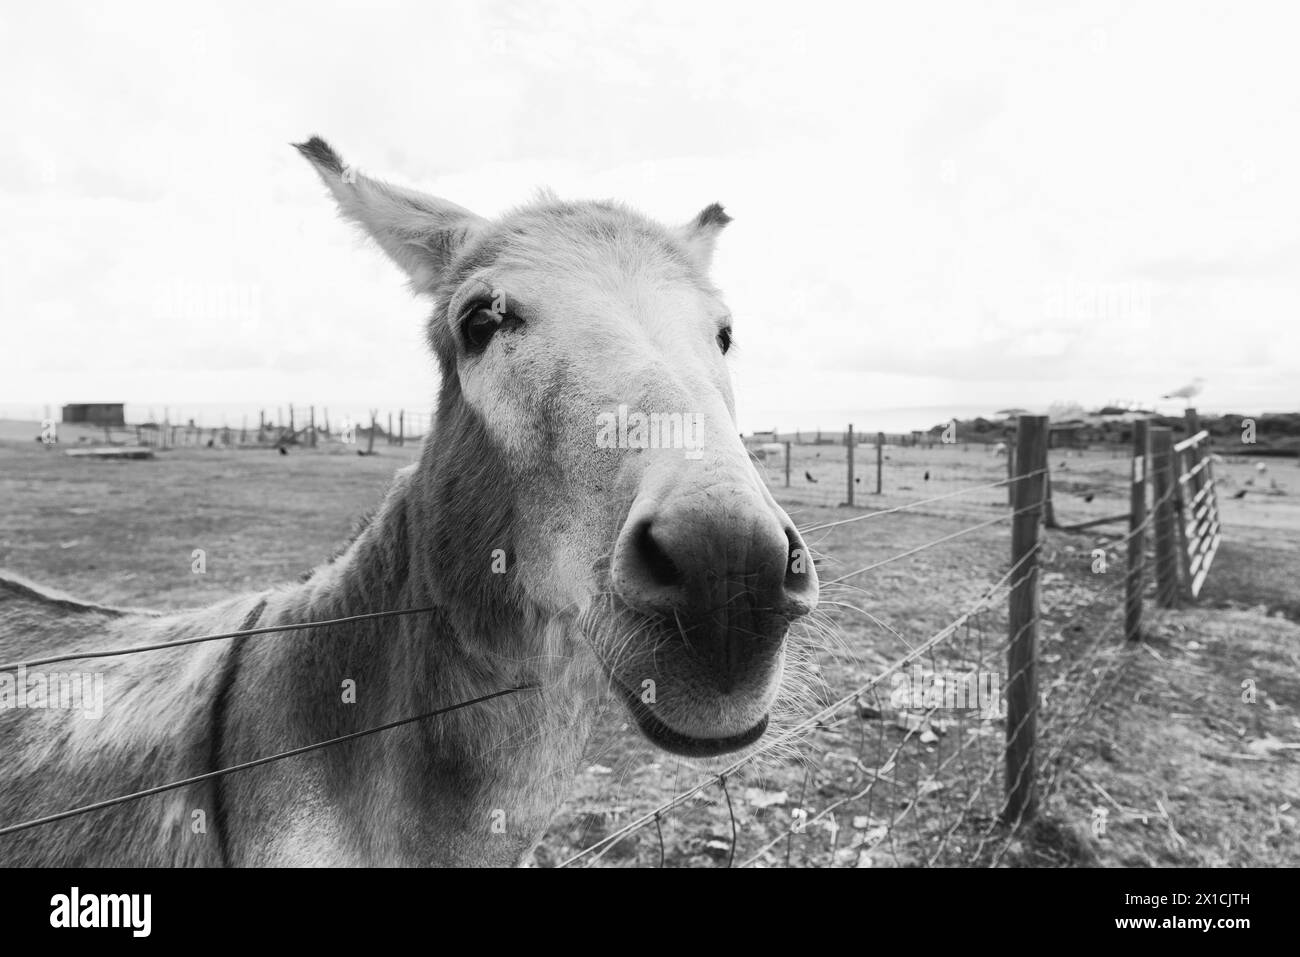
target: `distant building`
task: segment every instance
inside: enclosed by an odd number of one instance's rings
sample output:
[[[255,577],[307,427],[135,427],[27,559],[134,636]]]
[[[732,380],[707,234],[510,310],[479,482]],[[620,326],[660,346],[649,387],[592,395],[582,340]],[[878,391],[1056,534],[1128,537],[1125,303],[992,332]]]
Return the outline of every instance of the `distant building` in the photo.
[[[99,427],[110,426],[124,427],[125,423],[123,403],[83,403],[81,404],[70,404],[62,406],[62,423],[67,424],[85,424]]]

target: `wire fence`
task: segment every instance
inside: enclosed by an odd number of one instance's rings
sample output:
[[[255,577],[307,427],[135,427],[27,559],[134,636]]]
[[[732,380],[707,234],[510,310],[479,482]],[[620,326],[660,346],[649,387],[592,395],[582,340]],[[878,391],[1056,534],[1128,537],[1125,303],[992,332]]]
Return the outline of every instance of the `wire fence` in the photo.
[[[693,842],[672,861],[704,859],[725,866],[903,866],[994,865],[1036,852],[1021,841],[1071,758],[1070,746],[1131,658],[1142,628],[1158,627],[1160,614],[1177,605],[1177,584],[1187,570],[1174,543],[1180,525],[1174,519],[1186,483],[1176,469],[1195,468],[1205,473],[1199,488],[1214,490],[1207,448],[1196,464],[1168,456],[1157,463],[1164,481],[1153,482],[1144,427],[1125,489],[1130,496],[1129,531],[1078,554],[1043,532],[1052,499],[1044,417],[1023,417],[1017,444],[1016,474],[833,520],[804,524],[803,533],[855,533],[897,516],[927,514],[949,517],[958,502],[967,518],[991,501],[1002,513],[825,579],[826,618],[860,613],[873,625],[870,674],[811,713],[769,733],[766,742],[730,763],[644,808],[627,807],[604,819],[598,835],[585,828],[555,865],[668,864],[673,829],[691,834]],[[990,583],[954,601],[960,612],[941,626],[912,639],[854,599],[860,582],[880,570],[1008,522],[1012,527],[1012,553],[1004,570],[990,573]],[[68,660],[133,654],[178,645],[338,626],[363,619],[429,613],[431,608],[408,608],[330,620],[256,627],[256,612],[241,630],[145,646],[90,650],[0,665],[0,672]],[[507,688],[490,695],[211,772],[202,779],[236,772],[533,688]],[[17,822],[0,822],[0,837],[191,784],[195,777]],[[1154,592],[1157,607],[1146,610],[1146,591]],[[1145,570],[1154,563],[1156,578],[1148,583]]]
[[[748,865],[781,862],[803,866],[844,862],[844,852],[851,852],[855,860],[883,848],[896,857],[907,852],[898,826],[945,787],[936,783],[940,774],[963,752],[999,748],[990,689],[953,682],[951,693],[940,675],[978,673],[983,665],[992,669],[999,644],[991,639],[993,600],[1022,579],[1014,565],[959,617],[858,686],[760,748],[562,861],[562,866],[597,863],[635,832],[658,821],[658,857],[664,858],[662,834],[664,816],[682,806],[727,800],[732,839],[725,849],[727,862]],[[743,803],[731,799],[726,782],[772,753],[796,743],[805,774],[798,798],[758,787],[746,788]],[[952,718],[940,717],[944,694],[954,700],[960,692],[964,707],[951,709]],[[931,682],[923,688],[912,680],[924,671]],[[884,683],[895,675],[905,679],[884,692]],[[742,851],[737,837],[742,830],[751,841]],[[705,790],[716,786],[719,794],[711,800]],[[942,806],[953,796],[950,790],[938,799]],[[810,803],[807,796],[815,793],[825,801]],[[937,692],[941,703],[924,703]],[[978,718],[983,703],[989,720]]]
[[[1014,469],[1014,441],[997,432],[964,441],[933,434],[851,433],[847,431],[781,434],[779,442],[750,437],[746,442],[758,470],[773,493],[788,507],[850,507],[872,511],[912,503],[920,497],[934,504],[925,513],[961,517],[981,509],[991,513],[1008,505],[1008,483]],[[1049,448],[1051,502],[1046,516],[1049,527],[1103,524],[1127,519],[1129,487],[1126,469],[1129,448],[1112,442]],[[959,511],[941,504],[954,495],[960,495]],[[976,496],[971,486],[984,484],[990,493]]]
[[[888,660],[852,689],[730,766],[708,774],[648,809],[618,793],[616,805],[632,805],[611,828],[602,821],[575,842],[581,846],[554,862],[560,866],[715,864],[719,866],[994,866],[1007,862],[1052,863],[1050,854],[1025,837],[1043,803],[1051,799],[1080,734],[1135,653],[1128,614],[1135,593],[1146,610],[1141,627],[1157,629],[1168,608],[1141,601],[1179,573],[1176,553],[1165,539],[1175,533],[1167,517],[1179,494],[1175,481],[1158,497],[1151,495],[1147,467],[1111,484],[1115,502],[1139,489],[1144,507],[1124,534],[1097,538],[1090,549],[1070,545],[1070,533],[1049,535],[1045,528],[1050,495],[1046,465],[1016,475],[801,528],[806,533],[872,528],[879,521],[906,514],[944,514],[949,506],[996,497],[1004,514],[972,524],[823,581],[838,586],[1023,515],[1033,516],[1035,541],[950,622],[918,642],[828,587],[829,604],[868,617],[879,630],[872,643],[892,649]],[[1007,492],[1039,478],[1038,498],[1007,511]],[[1017,622],[1012,595],[1029,587],[1034,594],[1032,619]],[[1028,672],[1033,676],[1019,712],[1012,714],[1007,694]],[[1031,628],[1035,633],[1028,657],[1011,653]],[[1012,801],[1032,781],[1031,800]],[[1156,579],[1148,584],[1144,570],[1154,562]]]

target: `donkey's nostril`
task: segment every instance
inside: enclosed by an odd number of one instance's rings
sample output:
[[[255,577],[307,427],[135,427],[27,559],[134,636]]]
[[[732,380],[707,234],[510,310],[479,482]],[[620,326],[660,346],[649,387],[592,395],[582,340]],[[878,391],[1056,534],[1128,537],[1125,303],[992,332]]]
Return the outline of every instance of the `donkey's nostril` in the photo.
[[[683,583],[683,577],[677,566],[656,540],[652,531],[651,523],[647,521],[641,524],[636,531],[634,544],[636,553],[646,572],[654,584],[664,587],[676,586]]]

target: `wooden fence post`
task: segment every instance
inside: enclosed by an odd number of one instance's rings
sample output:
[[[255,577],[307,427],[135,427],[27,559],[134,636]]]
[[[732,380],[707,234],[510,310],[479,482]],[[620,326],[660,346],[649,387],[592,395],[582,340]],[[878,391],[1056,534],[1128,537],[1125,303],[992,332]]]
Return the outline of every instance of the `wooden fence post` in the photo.
[[[1052,486],[1050,468],[1043,475],[1045,488],[1044,505],[1045,512],[1044,517],[1045,527],[1049,529],[1055,529],[1059,528],[1055,515],[1052,494]]]
[[[1133,423],[1133,447],[1132,451],[1129,538],[1127,549],[1127,569],[1125,593],[1125,636],[1128,641],[1139,641],[1142,636],[1142,610],[1143,603],[1147,509],[1147,475],[1149,468],[1148,420],[1140,420]]]
[[[1201,428],[1198,411],[1193,407],[1186,407],[1184,415],[1188,438],[1194,436],[1200,432]]]
[[[1173,496],[1175,483],[1173,441],[1173,430],[1166,427],[1151,427],[1149,432],[1155,513],[1155,527],[1157,603],[1161,608],[1177,607],[1178,585],[1178,574],[1175,502]]]
[[[314,410],[314,405],[309,407],[310,443],[310,447],[314,448],[317,447],[317,437]]]
[[[848,506],[854,506],[854,451],[855,441],[853,424],[849,423],[847,430],[846,440],[847,446],[847,496],[846,501]]]
[[[399,414],[398,439],[397,444],[400,446],[404,446],[405,433],[404,420],[404,409],[400,409]]]
[[[876,439],[876,495],[882,494],[883,482],[883,459],[884,433],[878,431]]]
[[[1019,433],[1019,425],[1017,428],[1017,441],[1006,444],[1008,491],[1008,501],[1010,505],[1014,506],[1016,499],[1016,487],[1018,483],[1013,481],[1016,475],[1015,464]]]
[[[789,440],[785,442],[785,459],[784,463],[785,473],[785,487],[790,487],[791,457],[792,444]]]
[[[368,442],[367,455],[373,455],[374,439],[375,433],[377,429],[377,410],[371,410],[371,423]]]
[[[1044,498],[1047,455],[1048,416],[1022,416],[1018,420],[1016,440],[1017,472],[1013,484],[1012,552],[1013,582],[1009,597],[1009,628],[1006,736],[1006,800],[1001,819],[1008,824],[1032,818],[1037,808],[1036,779],[1036,722],[1039,703],[1035,670],[1039,621],[1039,568],[1040,526]]]

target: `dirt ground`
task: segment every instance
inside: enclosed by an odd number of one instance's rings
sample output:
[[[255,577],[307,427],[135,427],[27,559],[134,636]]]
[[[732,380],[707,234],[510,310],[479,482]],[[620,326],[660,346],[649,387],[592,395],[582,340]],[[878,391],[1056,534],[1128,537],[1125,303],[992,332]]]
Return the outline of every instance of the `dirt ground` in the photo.
[[[656,753],[610,708],[593,740],[574,795],[535,854],[537,866],[554,866],[698,783],[700,792],[607,850],[599,865],[905,866],[924,863],[1038,865],[1292,864],[1300,857],[1300,533],[1300,467],[1275,459],[1264,476],[1246,459],[1222,464],[1224,541],[1198,605],[1174,611],[1148,610],[1148,641],[1127,649],[1119,634],[1123,524],[1049,534],[1044,554],[1040,666],[1043,796],[1038,821],[1014,833],[1000,827],[1002,719],[895,706],[887,680],[801,739],[727,778],[725,792],[711,770]],[[373,458],[333,452],[176,449],[149,461],[98,461],[69,457],[32,443],[27,424],[0,423],[0,566],[95,601],[160,608],[188,607],[273,580],[295,578],[331,554],[416,449],[381,446]],[[802,630],[801,696],[770,735],[876,676],[982,599],[1010,566],[1007,523],[967,529],[1007,513],[1005,489],[969,491],[905,512],[868,517],[809,533],[825,581],[950,536],[950,540],[827,587],[819,621]],[[765,466],[773,491],[805,529],[999,481],[1006,463],[980,447],[887,449],[883,495],[874,495],[874,449],[858,456],[855,510],[836,506],[848,496],[843,447],[797,446],[788,489],[782,467]],[[1117,453],[1052,451],[1053,496],[1059,522],[1076,522],[1126,511],[1126,460]],[[1006,589],[917,661],[932,672],[1005,671]],[[206,551],[207,574],[190,570],[195,548]],[[1093,570],[1097,547],[1110,559],[1106,573]]]

